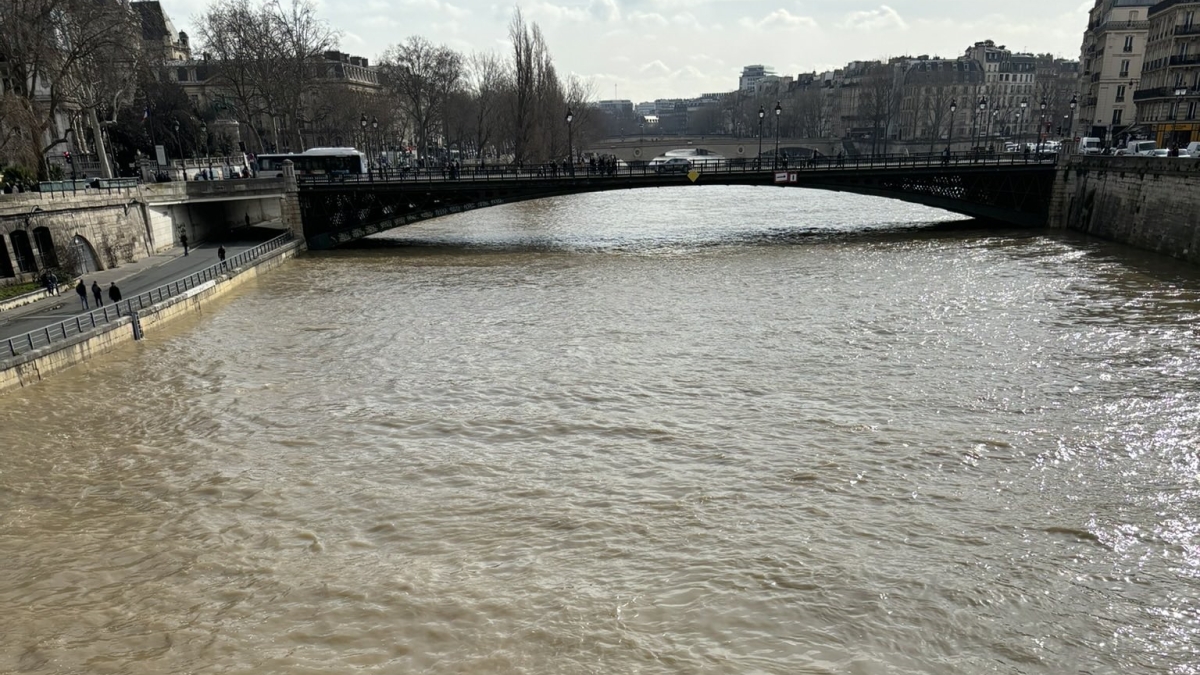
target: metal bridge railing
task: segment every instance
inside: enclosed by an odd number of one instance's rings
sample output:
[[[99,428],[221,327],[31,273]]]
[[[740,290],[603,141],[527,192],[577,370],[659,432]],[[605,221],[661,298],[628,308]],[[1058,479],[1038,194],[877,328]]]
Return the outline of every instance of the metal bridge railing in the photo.
[[[252,261],[280,248],[295,238],[290,231],[264,243],[235,255],[222,262],[170,283],[122,300],[114,305],[108,305],[6,340],[7,352],[6,358],[54,344],[107,324],[168,299],[182,294],[208,281],[216,279],[223,271],[235,268]]]
[[[594,167],[589,163],[551,163],[517,167],[510,165],[476,167],[421,169],[377,169],[368,174],[303,176],[299,178],[300,185],[391,184],[466,181],[505,181],[522,180],[619,178],[684,174],[694,169],[704,174],[769,174],[774,171],[806,172],[971,166],[1054,166],[1058,160],[1058,154],[1044,151],[1040,153],[997,153],[973,152],[841,157],[819,157],[798,162],[774,162],[770,159],[706,159],[702,156],[686,158],[689,162],[672,165],[650,164]]]

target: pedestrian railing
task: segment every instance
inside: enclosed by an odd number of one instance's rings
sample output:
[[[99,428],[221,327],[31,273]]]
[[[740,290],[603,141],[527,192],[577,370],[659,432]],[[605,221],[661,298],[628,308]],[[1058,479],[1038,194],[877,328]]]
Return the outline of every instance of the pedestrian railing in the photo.
[[[501,165],[480,167],[466,166],[459,168],[376,169],[368,174],[348,174],[301,176],[298,183],[306,186],[471,181],[534,181],[550,179],[591,179],[684,174],[694,170],[702,174],[769,174],[776,171],[802,172],[986,166],[1053,166],[1060,160],[1056,152],[1000,153],[981,151],[973,152],[837,157],[821,156],[798,161],[767,158],[707,158],[703,156],[687,157],[688,164],[641,163],[620,165],[581,163],[551,163],[528,166]]]
[[[8,358],[61,342],[101,326],[115,322],[123,316],[129,316],[163,301],[180,295],[209,281],[217,279],[223,272],[242,266],[278,249],[292,241],[294,237],[290,231],[264,243],[230,257],[226,260],[170,283],[122,300],[112,305],[107,305],[71,318],[6,340]]]

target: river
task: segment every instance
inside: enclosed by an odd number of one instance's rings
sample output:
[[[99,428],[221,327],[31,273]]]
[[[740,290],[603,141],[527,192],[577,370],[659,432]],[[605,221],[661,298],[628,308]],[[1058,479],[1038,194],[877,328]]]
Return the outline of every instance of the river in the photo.
[[[1169,260],[1069,234],[941,227],[948,214],[883,200],[800,190],[707,187],[586,195],[481,210],[388,233],[390,246],[304,256],[161,333],[2,399],[0,440],[0,673],[387,673],[556,675],[1101,673],[1195,675],[1200,661],[1200,273]]]

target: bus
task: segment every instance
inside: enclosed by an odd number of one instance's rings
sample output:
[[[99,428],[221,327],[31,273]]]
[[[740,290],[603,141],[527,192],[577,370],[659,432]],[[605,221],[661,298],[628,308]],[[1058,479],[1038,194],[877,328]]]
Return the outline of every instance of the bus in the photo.
[[[261,154],[257,156],[257,176],[262,179],[283,176],[283,161],[292,160],[297,177],[330,175],[334,176],[363,175],[367,173],[366,156],[354,148],[313,148],[299,154]]]

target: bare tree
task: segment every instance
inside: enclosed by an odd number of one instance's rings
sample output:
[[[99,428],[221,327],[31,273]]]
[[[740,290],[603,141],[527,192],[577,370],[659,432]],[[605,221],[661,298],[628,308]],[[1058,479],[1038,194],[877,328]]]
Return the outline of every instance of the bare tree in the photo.
[[[474,134],[474,146],[481,157],[485,156],[487,147],[492,143],[500,127],[505,90],[511,87],[511,79],[500,57],[493,53],[475,53],[469,58],[466,74],[467,86],[473,97],[473,115],[472,126]]]
[[[431,143],[431,133],[442,123],[446,105],[452,92],[457,90],[463,75],[463,59],[458,53],[445,46],[436,46],[421,36],[412,36],[402,43],[389,48],[380,60],[384,83],[395,102],[413,125],[419,153],[423,156],[428,153]]]
[[[6,115],[5,127],[20,125],[25,127],[17,136],[30,147],[21,154],[36,156],[39,177],[47,178],[49,170],[45,154],[67,139],[65,133],[60,136],[55,126],[56,114],[78,112],[81,84],[85,79],[87,66],[102,62],[115,51],[130,49],[128,42],[134,17],[121,3],[86,0],[7,0],[0,4],[0,58],[5,64],[6,80],[5,89],[9,94],[8,107],[17,106],[16,114]],[[76,106],[75,110],[67,109],[70,102]]]
[[[887,142],[893,120],[899,109],[900,99],[900,90],[893,65],[887,63],[872,66],[863,80],[863,89],[859,104],[860,106],[859,114],[872,122],[872,155],[877,154],[880,148],[879,137],[883,135],[882,152],[887,153]]]

